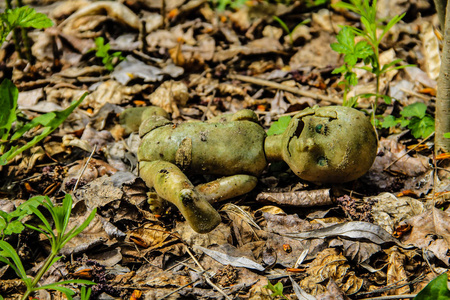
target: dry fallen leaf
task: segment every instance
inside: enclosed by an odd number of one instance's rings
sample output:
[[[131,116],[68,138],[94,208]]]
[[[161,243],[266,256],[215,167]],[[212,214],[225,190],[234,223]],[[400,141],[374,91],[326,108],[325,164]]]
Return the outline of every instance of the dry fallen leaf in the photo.
[[[450,257],[448,250],[450,247],[450,216],[449,212],[440,210],[434,207],[419,215],[415,216],[404,221],[400,222],[399,226],[407,225],[412,227],[411,231],[403,236],[400,240],[405,244],[411,244],[421,249],[430,251],[439,259],[448,266],[450,263]]]
[[[338,236],[342,238],[346,238],[355,239],[363,241],[367,240],[380,245],[388,243],[394,243],[401,246],[401,243],[382,228],[374,224],[366,222],[347,222],[338,224],[327,227],[305,232],[285,233],[282,235],[296,239],[326,238]]]
[[[225,253],[220,252],[205,248],[200,246],[194,245],[194,249],[199,250],[224,265],[231,265],[235,267],[242,267],[251,269],[255,269],[259,271],[263,271],[266,269],[262,265],[256,262],[245,257],[230,256]]]
[[[268,201],[276,203],[280,205],[290,205],[300,207],[308,207],[329,205],[333,204],[330,195],[330,189],[319,189],[321,190],[302,191],[294,192],[278,193],[274,193],[262,192],[257,195],[256,200],[262,202]]]

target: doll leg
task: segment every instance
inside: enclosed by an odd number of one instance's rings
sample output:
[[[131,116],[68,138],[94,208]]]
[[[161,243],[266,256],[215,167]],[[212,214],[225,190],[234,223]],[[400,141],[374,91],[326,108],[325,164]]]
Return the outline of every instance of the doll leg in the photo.
[[[192,228],[197,232],[202,233],[207,233],[216,227],[222,221],[218,213],[204,197],[200,194],[182,171],[172,163],[164,161],[153,161],[151,162],[140,162],[139,168],[140,172],[140,177],[146,182],[147,186],[154,188],[159,196],[172,203],[178,208]]]
[[[195,188],[205,199],[211,203],[215,203],[224,200],[239,196],[247,193],[254,189],[257,183],[257,179],[255,176],[239,174],[240,175],[235,175],[221,178],[207,183],[198,185]]]

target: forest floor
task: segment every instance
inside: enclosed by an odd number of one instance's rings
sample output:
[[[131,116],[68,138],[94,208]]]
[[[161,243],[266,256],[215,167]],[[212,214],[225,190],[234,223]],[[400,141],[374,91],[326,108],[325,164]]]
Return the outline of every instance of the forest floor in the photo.
[[[97,283],[92,289],[92,299],[282,299],[264,286],[282,283],[284,299],[390,299],[397,294],[412,299],[430,280],[447,271],[450,263],[449,155],[433,156],[433,134],[418,136],[400,125],[383,128],[385,118],[401,118],[404,108],[416,103],[425,103],[427,119],[434,116],[439,60],[438,20],[432,1],[378,0],[377,18],[384,21],[406,12],[403,19],[391,28],[380,44],[380,61],[384,65],[397,59],[414,66],[392,70],[380,76],[380,93],[392,97],[389,105],[379,97],[376,110],[378,141],[377,155],[370,171],[354,181],[338,184],[316,184],[300,179],[284,164],[271,164],[262,174],[255,189],[244,195],[214,204],[223,221],[206,235],[195,232],[174,206],[168,206],[158,215],[152,213],[147,202],[148,189],[138,176],[136,154],[140,139],[136,133],[127,134],[119,123],[119,115],[125,108],[155,105],[167,110],[175,125],[193,120],[205,121],[222,114],[247,109],[253,110],[266,131],[282,116],[291,116],[307,107],[343,105],[342,75],[332,72],[344,63],[343,56],[330,48],[343,24],[362,29],[359,16],[347,10],[312,1],[248,1],[222,10],[207,0],[176,0],[70,1],[22,1],[52,19],[56,25],[44,30],[29,30],[35,65],[19,57],[10,38],[0,50],[0,77],[11,79],[19,90],[18,106],[24,118],[33,118],[47,112],[64,109],[88,91],[87,96],[60,127],[34,147],[22,153],[2,168],[0,211],[10,212],[30,197],[45,194],[59,204],[66,193],[72,193],[74,204],[70,224],[80,224],[95,207],[96,216],[84,232],[70,241],[60,253],[64,256],[43,277],[41,284],[77,278],[89,279]],[[29,275],[35,276],[49,252],[47,237],[28,230],[6,239],[17,251]],[[10,267],[0,264],[0,295],[7,299],[19,299],[25,287]],[[376,79],[360,61],[355,70],[358,81],[357,86],[351,86],[347,97],[376,92]],[[107,62],[96,56],[96,40],[100,36],[110,47],[108,54],[121,53]],[[373,113],[374,97],[359,97],[355,107],[369,115]],[[59,292],[41,291],[34,296],[39,299],[63,299]],[[191,176],[196,185],[212,177]],[[434,130],[427,124],[422,133]],[[32,138],[26,135],[20,142]]]

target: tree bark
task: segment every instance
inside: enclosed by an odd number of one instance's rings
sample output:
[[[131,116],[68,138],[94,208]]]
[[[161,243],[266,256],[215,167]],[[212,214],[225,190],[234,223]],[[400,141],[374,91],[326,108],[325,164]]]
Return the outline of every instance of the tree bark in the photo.
[[[434,0],[435,7],[437,12],[441,28],[441,32],[442,31],[444,30],[445,22],[445,12],[446,8],[447,0]]]
[[[438,85],[436,103],[436,119],[435,142],[435,153],[437,154],[441,152],[450,152],[450,139],[444,138],[444,134],[450,131],[450,5],[446,5],[445,16],[445,26],[441,24],[441,27],[444,28],[444,42],[443,49],[440,72],[438,81]]]

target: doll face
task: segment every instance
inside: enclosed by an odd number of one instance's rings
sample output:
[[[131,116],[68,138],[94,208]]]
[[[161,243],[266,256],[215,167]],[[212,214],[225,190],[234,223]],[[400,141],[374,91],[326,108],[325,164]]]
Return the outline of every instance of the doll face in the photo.
[[[362,175],[370,168],[376,155],[377,141],[375,132],[367,117],[357,110],[346,107],[322,107],[308,110],[300,113],[292,119],[283,141],[283,157],[290,167],[300,178],[315,182],[344,182],[353,180]]]

